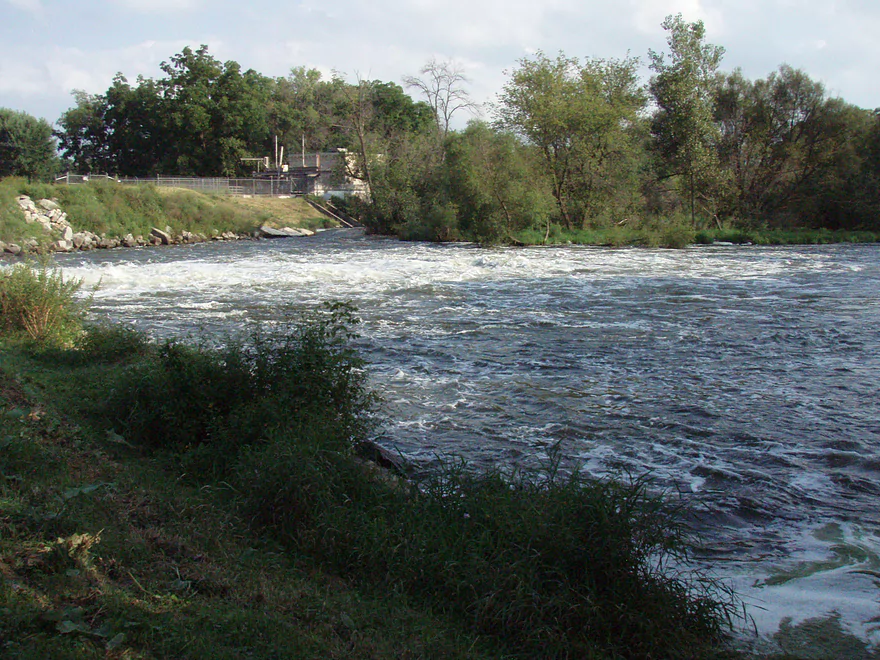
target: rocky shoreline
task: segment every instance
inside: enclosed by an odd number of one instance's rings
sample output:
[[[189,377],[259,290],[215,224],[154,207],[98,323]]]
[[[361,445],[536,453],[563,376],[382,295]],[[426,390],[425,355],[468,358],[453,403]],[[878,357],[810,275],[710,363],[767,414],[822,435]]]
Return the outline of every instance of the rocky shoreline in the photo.
[[[264,225],[257,231],[247,234],[239,234],[232,232],[217,233],[209,236],[184,230],[178,234],[173,233],[171,227],[161,229],[153,227],[148,236],[128,234],[122,237],[110,237],[87,231],[76,231],[71,227],[66,214],[55,199],[41,199],[34,202],[29,196],[21,195],[16,199],[28,224],[38,224],[42,226],[51,242],[40,241],[35,238],[29,238],[19,243],[5,243],[0,240],[0,254],[9,254],[15,256],[45,252],[67,252],[105,249],[190,244],[212,241],[245,240],[302,236],[310,236],[315,233],[308,229],[285,227],[279,229]]]

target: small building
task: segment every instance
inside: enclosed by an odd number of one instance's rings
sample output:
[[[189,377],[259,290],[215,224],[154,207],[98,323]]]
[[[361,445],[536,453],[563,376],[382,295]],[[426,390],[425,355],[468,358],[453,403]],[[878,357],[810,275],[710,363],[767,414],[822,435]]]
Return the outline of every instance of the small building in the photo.
[[[287,176],[291,179],[293,192],[299,194],[308,194],[323,197],[354,195],[365,197],[369,195],[369,188],[366,182],[349,175],[353,168],[353,155],[343,148],[332,151],[289,155],[287,159]]]

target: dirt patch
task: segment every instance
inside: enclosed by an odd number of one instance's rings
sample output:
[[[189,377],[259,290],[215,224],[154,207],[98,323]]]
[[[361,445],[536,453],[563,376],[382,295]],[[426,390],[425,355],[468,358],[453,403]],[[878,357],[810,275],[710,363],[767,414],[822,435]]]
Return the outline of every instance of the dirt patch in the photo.
[[[0,402],[5,401],[13,406],[20,407],[30,407],[30,401],[24,393],[19,383],[6,373],[0,371]]]

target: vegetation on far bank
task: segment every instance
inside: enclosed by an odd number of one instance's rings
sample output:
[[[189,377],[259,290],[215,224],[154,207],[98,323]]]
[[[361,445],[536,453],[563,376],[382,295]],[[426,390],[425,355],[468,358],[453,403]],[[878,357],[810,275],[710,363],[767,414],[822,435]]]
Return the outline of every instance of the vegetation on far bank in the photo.
[[[366,385],[365,366],[350,344],[358,318],[346,304],[325,305],[269,333],[257,329],[212,348],[204,342],[154,342],[123,326],[84,326],[74,283],[58,291],[59,272],[22,265],[0,272],[0,297],[69,309],[58,332],[33,334],[25,324],[0,328],[0,641],[4,657],[325,657],[579,657],[586,658],[719,657],[734,603],[724,589],[672,569],[686,559],[689,538],[674,506],[649,493],[644,482],[593,481],[579,474],[474,472],[457,463],[430,475],[406,479],[383,472],[357,456],[379,421],[378,403]]]
[[[175,237],[185,231],[210,238],[228,232],[238,235],[252,235],[261,225],[301,227],[312,229],[334,225],[333,221],[318,213],[301,198],[243,198],[178,188],[163,188],[152,185],[122,185],[112,182],[95,182],[79,185],[31,183],[22,178],[12,177],[0,180],[0,241],[20,243],[29,238],[48,244],[57,238],[46,233],[40,225],[26,223],[24,215],[15,199],[20,195],[27,195],[34,200],[43,199],[57,200],[75,231],[86,231],[119,239],[127,234],[148,237],[152,226],[164,230],[168,228]]]

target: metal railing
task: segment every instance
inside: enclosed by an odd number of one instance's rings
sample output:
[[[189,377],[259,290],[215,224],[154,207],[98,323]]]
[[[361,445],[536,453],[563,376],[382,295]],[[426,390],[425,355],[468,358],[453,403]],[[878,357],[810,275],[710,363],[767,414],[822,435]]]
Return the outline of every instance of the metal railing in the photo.
[[[56,179],[56,183],[70,185],[87,184],[93,181],[111,181],[124,185],[155,185],[161,187],[183,188],[203,192],[211,192],[220,194],[266,196],[277,196],[315,194],[321,194],[325,191],[320,184],[316,185],[316,178],[309,177],[267,178],[185,177],[159,175],[155,177],[117,177],[105,174],[95,174],[81,175],[69,173]],[[363,194],[363,185],[343,184],[334,186],[330,189],[355,194]]]

